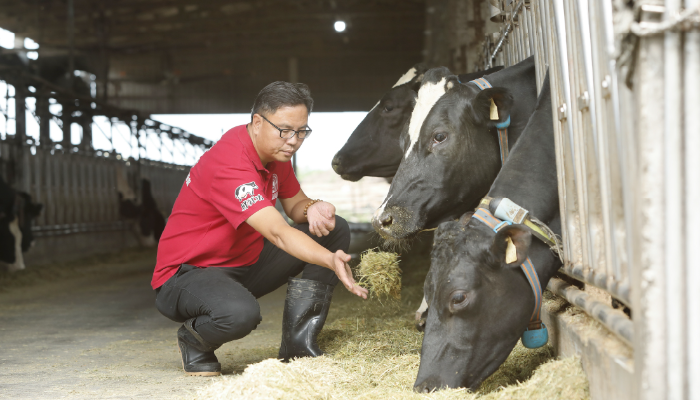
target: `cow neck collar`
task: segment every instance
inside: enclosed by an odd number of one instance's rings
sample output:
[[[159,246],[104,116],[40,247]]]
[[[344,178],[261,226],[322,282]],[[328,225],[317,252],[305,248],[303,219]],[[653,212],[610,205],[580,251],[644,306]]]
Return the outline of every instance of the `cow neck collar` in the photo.
[[[542,346],[547,343],[548,337],[546,326],[541,322],[542,287],[536,270],[530,258],[528,256],[521,267],[529,283],[535,297],[535,306],[527,328],[521,337],[523,345],[528,348],[537,348]],[[479,207],[471,217],[485,224],[497,234],[504,226],[513,224],[510,221],[497,219],[487,208]]]
[[[495,125],[498,132],[500,152],[501,160],[503,165],[505,161],[509,154],[508,133],[508,128],[510,125],[510,114],[505,122],[498,123]],[[472,83],[482,90],[493,87],[486,79],[482,77],[471,81],[468,83]]]
[[[520,206],[508,198],[493,198],[487,196],[481,199],[479,206],[488,210],[496,217],[511,222],[509,223],[523,224],[530,228],[535,237],[536,237],[551,248],[561,257],[560,251],[562,245],[559,239],[549,227],[541,221],[531,215],[529,211]],[[494,207],[495,200],[500,200],[497,206]]]

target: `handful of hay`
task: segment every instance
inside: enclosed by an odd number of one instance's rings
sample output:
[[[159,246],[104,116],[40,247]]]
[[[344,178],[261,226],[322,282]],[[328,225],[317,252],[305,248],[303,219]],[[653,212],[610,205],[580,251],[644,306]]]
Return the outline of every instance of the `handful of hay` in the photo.
[[[401,270],[399,266],[398,254],[378,251],[376,247],[368,250],[361,255],[361,260],[357,270],[360,285],[370,290],[371,294],[377,297],[386,296],[398,300],[401,298]]]

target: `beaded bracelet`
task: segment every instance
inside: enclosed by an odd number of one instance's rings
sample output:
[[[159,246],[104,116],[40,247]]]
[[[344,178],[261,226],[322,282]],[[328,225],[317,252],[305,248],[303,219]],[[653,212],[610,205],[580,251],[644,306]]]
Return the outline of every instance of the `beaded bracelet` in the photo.
[[[312,199],[305,207],[303,213],[304,217],[307,217],[307,212],[309,207],[314,204],[323,200],[319,199]]]

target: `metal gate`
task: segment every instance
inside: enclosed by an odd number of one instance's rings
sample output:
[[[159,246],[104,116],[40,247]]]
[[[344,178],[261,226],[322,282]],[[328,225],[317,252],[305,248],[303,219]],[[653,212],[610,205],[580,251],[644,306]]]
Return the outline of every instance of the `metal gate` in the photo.
[[[696,339],[700,326],[700,292],[692,286],[700,276],[700,270],[691,267],[696,257],[693,246],[700,242],[699,214],[692,212],[700,201],[700,123],[694,114],[700,107],[700,0],[685,1],[685,10],[680,1],[638,1],[636,5],[614,0],[499,0],[492,20],[501,22],[500,34],[487,37],[483,45],[483,66],[512,65],[534,54],[539,88],[549,67],[551,83],[561,212],[565,261],[562,273],[603,290],[632,310],[633,322],[599,303],[579,298],[584,295],[554,279],[549,288],[583,308],[634,349],[635,398],[656,399],[700,399],[700,345]]]

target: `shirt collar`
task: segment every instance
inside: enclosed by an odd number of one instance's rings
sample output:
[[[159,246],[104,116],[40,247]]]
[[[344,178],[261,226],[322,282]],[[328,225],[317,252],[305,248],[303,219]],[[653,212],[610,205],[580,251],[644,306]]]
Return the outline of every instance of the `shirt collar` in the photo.
[[[248,157],[253,163],[258,171],[270,172],[263,165],[257,152],[254,146],[247,129],[247,125],[240,125],[238,130],[237,135],[244,148],[246,153]]]

